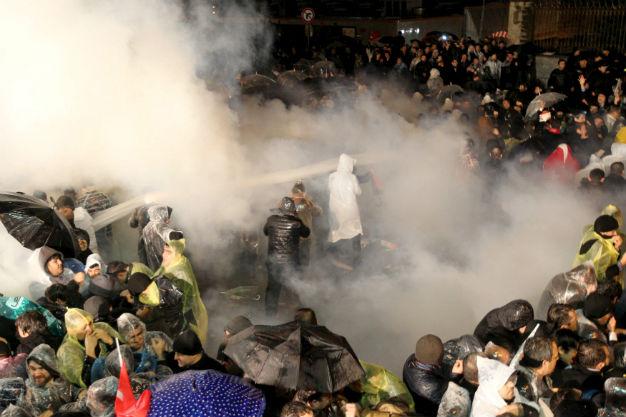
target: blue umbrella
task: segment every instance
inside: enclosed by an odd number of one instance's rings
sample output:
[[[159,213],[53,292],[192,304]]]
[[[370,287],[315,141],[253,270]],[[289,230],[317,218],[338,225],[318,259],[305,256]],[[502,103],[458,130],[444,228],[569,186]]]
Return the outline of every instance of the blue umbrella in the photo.
[[[265,400],[261,391],[244,383],[242,379],[214,371],[188,371],[169,378],[152,386],[152,400],[148,417],[168,417],[172,416],[189,417],[262,417],[265,407]]]

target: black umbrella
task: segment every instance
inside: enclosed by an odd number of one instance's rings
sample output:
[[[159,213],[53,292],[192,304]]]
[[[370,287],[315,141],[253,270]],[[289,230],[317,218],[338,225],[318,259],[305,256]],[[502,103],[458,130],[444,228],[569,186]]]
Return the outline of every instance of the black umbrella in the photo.
[[[52,208],[43,201],[33,197],[17,193],[7,193],[0,193],[0,220],[11,235],[20,242],[22,246],[32,250],[45,245],[62,252],[65,257],[75,257],[79,251],[76,244],[76,240],[72,230],[72,226]]]
[[[239,333],[229,340],[225,352],[255,383],[295,390],[299,389],[312,390],[322,393],[333,393],[362,378],[364,372],[354,352],[344,337],[335,334],[322,326],[302,325],[296,321],[276,326],[253,326]]]

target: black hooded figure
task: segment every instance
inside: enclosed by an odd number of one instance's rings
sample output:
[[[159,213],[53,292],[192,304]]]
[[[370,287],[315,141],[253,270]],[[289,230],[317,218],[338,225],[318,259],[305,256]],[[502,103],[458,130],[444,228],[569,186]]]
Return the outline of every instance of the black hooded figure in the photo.
[[[290,197],[283,197],[277,214],[272,215],[268,218],[263,230],[268,239],[268,252],[266,264],[268,271],[268,282],[266,292],[266,314],[271,317],[277,313],[278,302],[282,287],[298,270],[300,265],[300,238],[305,238],[309,236],[310,230],[297,216],[295,203]]]
[[[527,327],[534,319],[534,312],[533,308],[529,302],[524,300],[514,300],[503,306],[490,311],[479,323],[474,331],[474,335],[484,344],[490,342],[503,347],[513,353],[519,348],[523,342]]]

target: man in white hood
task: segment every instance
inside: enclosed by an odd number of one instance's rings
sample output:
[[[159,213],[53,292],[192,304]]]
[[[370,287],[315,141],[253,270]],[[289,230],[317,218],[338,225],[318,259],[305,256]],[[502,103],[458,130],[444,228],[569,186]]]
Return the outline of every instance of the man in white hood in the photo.
[[[528,405],[517,402],[517,395],[515,387],[517,380],[517,374],[515,369],[503,364],[499,361],[478,357],[477,362],[479,381],[479,386],[476,392],[472,406],[470,417],[493,417],[508,414],[519,417],[526,416],[528,410],[535,410]]]
[[[357,196],[361,194],[361,190],[358,179],[353,173],[354,165],[356,161],[346,154],[340,154],[337,171],[329,175],[329,188],[330,196],[329,200],[330,220],[330,231],[329,240],[336,250],[340,252],[345,248],[351,247],[352,251],[352,268],[357,261],[360,254],[361,245],[360,239],[363,232],[357,200]]]

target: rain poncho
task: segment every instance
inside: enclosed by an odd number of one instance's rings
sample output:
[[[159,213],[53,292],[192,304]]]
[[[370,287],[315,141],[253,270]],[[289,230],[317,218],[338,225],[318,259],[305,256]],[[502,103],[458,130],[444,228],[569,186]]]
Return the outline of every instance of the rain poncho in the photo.
[[[0,379],[0,411],[8,407],[13,404],[15,404],[22,398],[25,393],[26,389],[24,379],[17,377],[12,378],[6,378]]]
[[[79,309],[69,309],[65,316],[66,320],[67,334],[57,352],[59,371],[64,378],[69,382],[82,388],[86,388],[89,381],[85,381],[83,377],[86,354],[84,343],[80,342],[75,336],[75,331],[84,327],[85,323],[92,322],[94,331],[99,330],[106,332],[113,339],[121,337],[112,327],[105,323],[93,323],[93,317],[88,313]],[[101,340],[99,343],[99,355],[102,359],[108,354],[109,348]]]
[[[611,239],[606,239],[594,231],[593,226],[587,227],[580,242],[579,248],[588,242],[593,240],[595,241],[587,251],[581,254],[580,249],[575,257],[572,266],[576,267],[590,261],[592,262],[595,270],[597,280],[600,282],[604,281],[607,268],[612,265],[614,265],[618,262],[619,253],[615,248]]]
[[[465,389],[453,382],[450,382],[447,389],[442,398],[437,415],[437,417],[448,417],[452,416],[457,417],[468,417],[470,413],[472,403],[469,392]]]
[[[106,377],[95,382],[90,386],[87,393],[86,402],[87,407],[90,411],[91,417],[115,417],[114,407],[118,386],[118,379],[114,377]]]
[[[361,194],[361,189],[357,178],[353,173],[355,160],[346,154],[340,154],[337,170],[329,176],[329,187],[330,197],[329,201],[330,221],[330,234],[329,239],[331,243],[346,239],[350,239],[363,233],[357,201],[357,196]]]
[[[84,230],[88,234],[89,238],[89,248],[92,252],[97,253],[98,249],[97,240],[94,227],[93,226],[93,218],[85,208],[81,207],[76,207],[74,210],[74,223],[77,228]]]
[[[171,249],[173,253],[171,258],[165,258],[161,267],[155,273],[156,276],[162,276],[173,281],[176,286],[183,292],[183,315],[203,343],[205,342],[208,334],[208,317],[206,309],[202,300],[195,276],[191,264],[188,259],[183,253],[185,248],[185,239],[167,241],[168,245]]]
[[[213,371],[189,371],[174,376],[162,382],[156,384],[151,388],[152,396],[149,417],[191,416],[198,417],[262,417],[265,407],[265,400],[262,392],[258,389],[244,383],[240,378]]]
[[[503,364],[499,361],[478,357],[477,362],[479,381],[479,386],[474,397],[471,413],[471,417],[494,417],[498,415],[501,409],[507,406],[507,402],[500,396],[499,391],[505,384],[515,371],[514,369]]]
[[[44,386],[37,386],[29,372],[29,377],[26,383],[26,393],[17,405],[23,408],[36,417],[48,409],[55,411],[59,409],[62,405],[75,401],[77,399],[79,391],[76,387],[64,380],[59,378],[57,363],[54,350],[48,345],[43,344],[35,348],[28,357],[27,362],[34,361],[48,370],[53,379]]]
[[[176,230],[169,225],[170,213],[170,209],[166,206],[159,205],[148,208],[148,215],[150,220],[143,230],[142,235],[144,241],[147,260],[147,264],[152,270],[156,270],[161,265],[163,249],[166,241],[169,240],[169,233]]]
[[[538,317],[545,317],[550,306],[555,303],[568,304],[577,307],[582,306],[588,294],[589,290],[597,287],[597,282],[592,264],[590,262],[578,266],[565,273],[561,273],[553,277],[544,290],[539,304]]]
[[[452,377],[451,372],[457,360],[462,360],[471,353],[476,352],[482,352],[484,347],[480,341],[474,335],[464,335],[457,338],[447,341],[444,345],[443,368],[446,374]]]
[[[130,381],[133,394],[137,397],[150,386],[151,380],[148,376],[140,375],[133,371],[135,368],[135,363],[134,354],[130,347],[123,345],[120,348],[122,358],[126,365],[126,367]],[[105,363],[105,375],[119,378],[121,369],[121,365],[118,350],[116,349],[107,356]]]
[[[360,362],[365,372],[365,375],[361,382],[362,393],[363,393],[360,404],[364,408],[373,408],[382,401],[385,401],[395,397],[401,399],[409,406],[410,410],[414,410],[414,401],[408,389],[401,379],[388,370],[380,366],[361,361]]]
[[[606,393],[605,408],[599,411],[598,417],[623,417],[626,413],[626,378],[610,378],[605,381],[604,388],[605,393]]]
[[[66,333],[63,328],[63,324],[47,310],[34,302],[24,297],[8,297],[0,296],[0,316],[1,316],[14,321],[22,314],[29,311],[38,311],[45,317],[48,327],[48,329],[53,336],[62,336]]]
[[[117,325],[119,332],[123,339],[127,339],[137,329],[142,329],[144,333],[144,346],[139,350],[133,352],[133,357],[134,368],[129,367],[128,369],[134,369],[135,372],[139,373],[156,372],[158,377],[165,373],[158,368],[165,368],[158,365],[159,358],[152,348],[152,344],[158,339],[163,342],[166,352],[171,352],[173,344],[172,339],[163,332],[153,331],[146,331],[146,325],[137,317],[129,313],[124,313],[117,319]],[[166,373],[171,375],[171,371]]]

